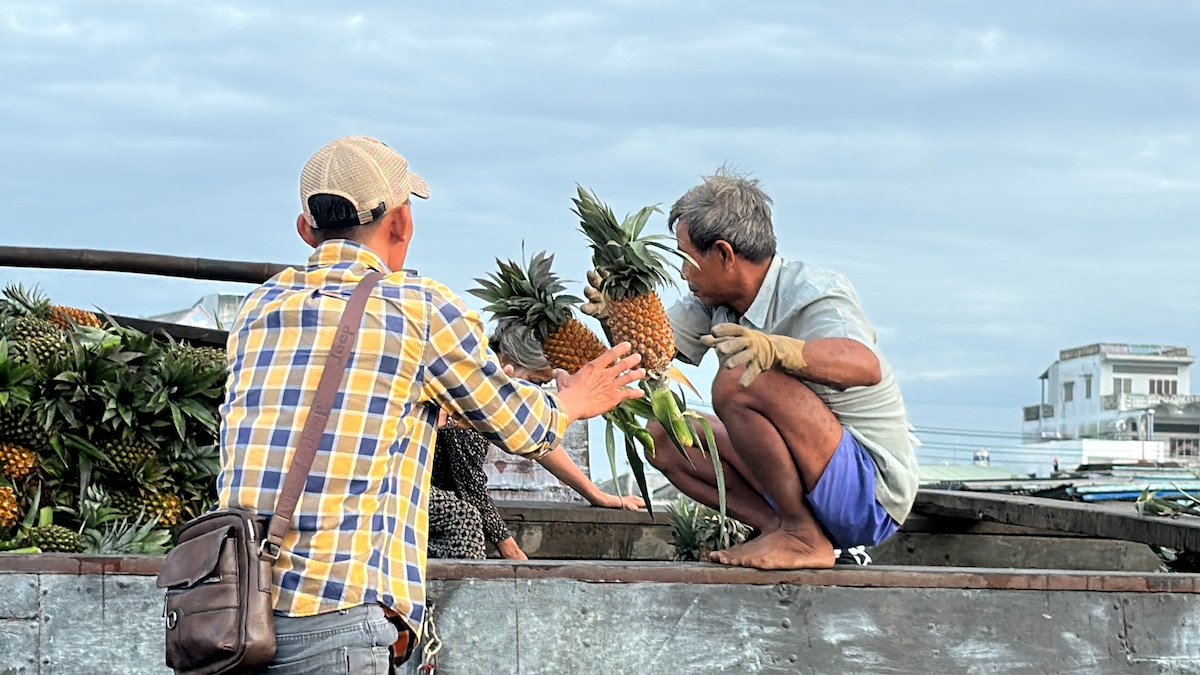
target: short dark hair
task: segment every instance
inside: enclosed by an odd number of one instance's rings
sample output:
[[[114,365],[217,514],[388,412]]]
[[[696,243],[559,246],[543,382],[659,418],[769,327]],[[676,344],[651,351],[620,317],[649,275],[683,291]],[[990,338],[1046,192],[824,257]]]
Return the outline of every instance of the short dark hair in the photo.
[[[773,257],[776,252],[776,240],[771,217],[771,199],[762,189],[759,181],[722,165],[713,175],[704,177],[701,184],[691,189],[676,201],[669,214],[668,227],[674,233],[679,221],[687,224],[689,237],[700,253],[707,253],[718,240],[727,241],[735,254],[757,263]]]
[[[358,218],[357,211],[350,201],[338,195],[320,193],[311,195],[308,200],[309,212],[314,223],[336,223],[357,222]],[[321,243],[337,239],[347,239],[359,241],[370,235],[382,219],[382,212],[374,220],[365,224],[337,227],[324,226],[311,228],[314,235]]]

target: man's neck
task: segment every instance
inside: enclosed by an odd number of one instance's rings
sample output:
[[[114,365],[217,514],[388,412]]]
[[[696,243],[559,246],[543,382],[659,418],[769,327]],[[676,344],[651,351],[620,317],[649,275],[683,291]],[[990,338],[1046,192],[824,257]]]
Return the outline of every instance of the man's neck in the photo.
[[[735,287],[738,291],[734,302],[730,303],[730,307],[740,316],[745,315],[757,297],[770,267],[772,258],[759,263],[744,262],[736,268]]]

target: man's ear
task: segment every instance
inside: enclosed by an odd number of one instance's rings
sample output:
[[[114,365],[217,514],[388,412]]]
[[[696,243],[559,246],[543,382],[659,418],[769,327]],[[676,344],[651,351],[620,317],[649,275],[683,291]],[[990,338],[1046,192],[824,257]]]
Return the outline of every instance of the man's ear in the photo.
[[[310,226],[304,214],[302,213],[298,216],[296,225],[298,233],[302,240],[311,247],[316,248],[320,243],[313,230]]]
[[[413,224],[410,204],[407,202],[399,207],[388,211],[382,224],[388,231],[389,238],[397,242],[407,242],[411,241],[413,230]]]
[[[722,269],[729,270],[733,265],[737,254],[732,250],[732,246],[726,240],[720,239],[714,243],[710,249],[709,256],[711,258],[713,253],[715,253]]]

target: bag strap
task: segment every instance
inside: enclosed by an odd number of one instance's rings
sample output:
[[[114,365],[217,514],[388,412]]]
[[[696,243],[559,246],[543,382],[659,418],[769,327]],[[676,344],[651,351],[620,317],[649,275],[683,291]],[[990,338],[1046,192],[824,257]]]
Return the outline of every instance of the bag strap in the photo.
[[[293,515],[328,422],[334,398],[339,389],[349,362],[349,358],[355,344],[367,300],[372,290],[383,276],[372,269],[365,275],[351,295],[341,317],[307,417],[302,429],[293,459],[289,468],[265,537],[260,546],[260,555],[273,562],[278,558],[283,537],[290,528]]]

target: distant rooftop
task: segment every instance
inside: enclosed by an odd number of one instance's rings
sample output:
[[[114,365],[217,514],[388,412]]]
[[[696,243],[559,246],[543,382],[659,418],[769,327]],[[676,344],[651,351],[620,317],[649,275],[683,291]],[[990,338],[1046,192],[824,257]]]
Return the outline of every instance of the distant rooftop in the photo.
[[[986,465],[960,465],[918,464],[919,483],[923,485],[976,481],[1007,480],[1021,479],[1028,477],[1003,467]]]
[[[243,296],[234,294],[214,294],[203,297],[190,308],[144,318],[162,322],[222,330],[227,330],[236,317]]]
[[[1099,354],[1117,356],[1181,357],[1190,357],[1189,347],[1183,346],[1177,346],[1142,344],[1126,344],[1098,343],[1091,345],[1069,349],[1061,350],[1059,360],[1062,361]]]

